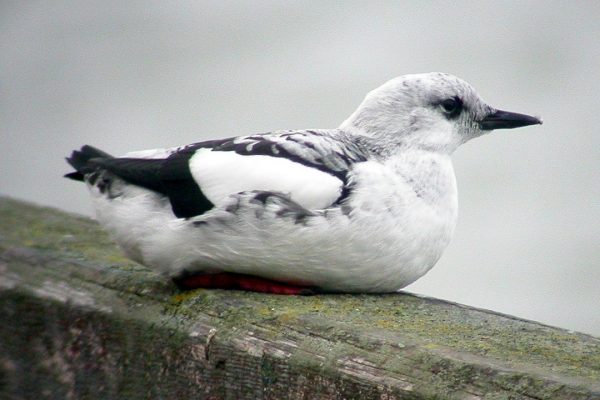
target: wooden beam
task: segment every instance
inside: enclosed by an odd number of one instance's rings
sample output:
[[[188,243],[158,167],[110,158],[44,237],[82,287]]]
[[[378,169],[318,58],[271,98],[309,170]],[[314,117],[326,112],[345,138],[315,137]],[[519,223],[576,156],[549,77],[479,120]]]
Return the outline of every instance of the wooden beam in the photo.
[[[600,399],[600,339],[485,310],[403,293],[391,295],[321,295],[308,297],[282,296],[218,290],[178,291],[169,280],[127,260],[91,219],[4,198],[0,200],[0,398],[131,399],[153,398],[260,399]]]

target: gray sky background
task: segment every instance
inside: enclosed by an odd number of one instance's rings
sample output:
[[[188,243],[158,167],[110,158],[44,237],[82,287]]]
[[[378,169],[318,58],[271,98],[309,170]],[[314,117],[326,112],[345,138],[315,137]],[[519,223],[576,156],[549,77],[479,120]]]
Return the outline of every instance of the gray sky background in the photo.
[[[282,129],[335,127],[353,111],[366,93],[392,77],[408,73],[439,71],[452,73],[470,82],[491,105],[504,109],[544,116],[544,126],[496,132],[460,147],[454,157],[460,196],[460,216],[455,238],[437,266],[408,290],[600,335],[600,136],[599,132],[600,80],[600,2],[504,1],[440,2],[306,2],[4,1],[0,5],[0,193],[91,216],[90,204],[84,186],[60,177],[69,170],[63,157],[82,144],[91,144],[117,155],[132,150],[180,145],[201,140]]]

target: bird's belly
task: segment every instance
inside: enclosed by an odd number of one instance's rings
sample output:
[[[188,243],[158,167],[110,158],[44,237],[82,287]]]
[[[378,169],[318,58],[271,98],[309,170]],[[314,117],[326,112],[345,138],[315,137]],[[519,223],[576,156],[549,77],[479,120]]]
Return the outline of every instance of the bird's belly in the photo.
[[[276,211],[265,210],[258,218],[254,210],[229,220],[225,214],[198,224],[193,221],[180,220],[172,221],[167,228],[146,236],[141,247],[145,264],[174,276],[187,272],[232,272],[253,275],[280,281],[317,287],[332,291],[355,292],[386,292],[395,291],[411,283],[427,272],[439,258],[450,239],[454,224],[442,220],[434,214],[422,213],[399,219],[388,211],[368,213],[356,211],[346,215],[340,208],[306,218],[303,222],[278,216]]]

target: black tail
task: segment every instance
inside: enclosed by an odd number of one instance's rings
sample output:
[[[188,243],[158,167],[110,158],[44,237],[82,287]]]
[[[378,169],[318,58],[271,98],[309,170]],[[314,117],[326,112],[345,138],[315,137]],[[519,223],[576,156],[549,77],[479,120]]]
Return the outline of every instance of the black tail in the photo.
[[[112,180],[116,177],[127,183],[147,189],[163,195],[169,198],[174,214],[179,218],[188,218],[202,214],[215,206],[205,196],[191,174],[189,167],[189,160],[193,155],[196,149],[184,150],[176,152],[165,158],[142,158],[114,157],[102,151],[91,146],[86,145],[75,151],[65,160],[77,171],[66,174],[65,177],[79,181],[87,180],[89,184],[97,186],[100,192],[104,192],[105,188],[111,186]]]
[[[83,182],[85,174],[93,172],[97,169],[97,164],[90,163],[90,160],[109,159],[113,158],[112,156],[94,147],[85,144],[80,150],[76,150],[65,160],[77,171],[71,173],[65,174],[64,177]]]
[[[98,149],[88,145],[85,145],[79,150],[74,151],[66,160],[76,171],[65,175],[65,177],[75,180],[84,181],[85,175],[94,173],[100,170],[105,170],[115,175],[129,183],[161,193],[166,194],[165,190],[159,176],[159,170],[163,163],[164,159],[121,158],[112,156]]]

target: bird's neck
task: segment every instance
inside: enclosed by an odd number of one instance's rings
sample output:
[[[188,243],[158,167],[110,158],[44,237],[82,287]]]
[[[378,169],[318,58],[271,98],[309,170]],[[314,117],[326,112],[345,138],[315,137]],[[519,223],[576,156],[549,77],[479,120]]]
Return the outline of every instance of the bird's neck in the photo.
[[[346,129],[346,134],[354,143],[358,143],[363,150],[367,153],[378,159],[383,160],[394,158],[404,158],[408,155],[431,155],[449,158],[460,144],[437,141],[435,137],[431,137],[430,141],[417,140],[409,135],[403,135],[400,133],[397,135],[374,135],[366,134],[358,130],[351,130],[349,133]]]
[[[410,151],[425,151],[447,155],[451,155],[462,143],[459,136],[453,135],[448,125],[435,126],[425,129],[412,130],[404,128],[382,127],[380,130],[373,127],[369,128],[355,124],[352,119],[348,119],[341,125],[339,129],[345,132],[372,152],[386,157],[390,157]]]

